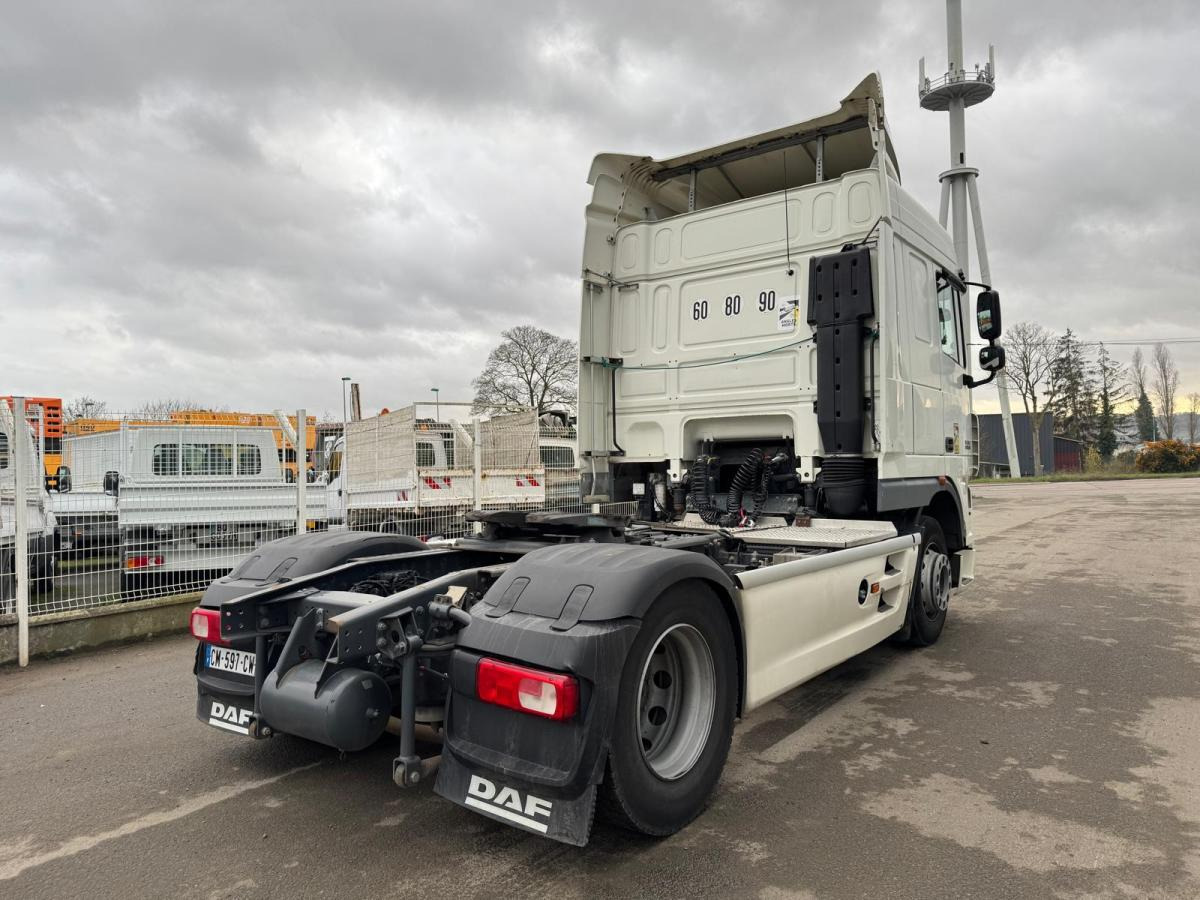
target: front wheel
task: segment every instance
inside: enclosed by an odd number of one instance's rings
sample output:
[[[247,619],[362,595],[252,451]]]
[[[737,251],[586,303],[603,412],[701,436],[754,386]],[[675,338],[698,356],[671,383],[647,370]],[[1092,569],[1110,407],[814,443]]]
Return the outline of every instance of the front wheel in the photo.
[[[920,523],[922,538],[918,568],[910,600],[910,629],[908,639],[909,644],[920,647],[929,646],[938,640],[946,622],[952,585],[952,570],[949,553],[943,530],[937,520],[930,517],[922,517]]]
[[[711,588],[691,581],[671,588],[653,604],[624,664],[605,781],[602,785],[598,809],[602,816],[617,825],[649,835],[664,836],[680,830],[702,811],[719,779],[729,751],[736,712],[738,676],[734,640],[727,617]]]

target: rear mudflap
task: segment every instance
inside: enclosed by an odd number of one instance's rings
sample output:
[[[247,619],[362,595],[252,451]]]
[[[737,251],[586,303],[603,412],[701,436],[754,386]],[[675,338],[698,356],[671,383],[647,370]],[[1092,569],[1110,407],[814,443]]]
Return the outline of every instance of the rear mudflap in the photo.
[[[443,753],[435,787],[436,793],[449,800],[488,817],[535,834],[577,846],[583,846],[588,842],[594,814],[596,786],[588,783],[580,790],[559,791],[486,770],[474,770],[470,764],[459,760],[451,753]]]
[[[217,671],[207,668],[204,664],[206,644],[201,643],[197,645],[193,670],[197,684],[197,696],[196,715],[199,720],[220,729],[236,734],[259,738],[255,724],[255,686],[252,678]]]
[[[510,611],[490,616],[482,603],[472,611],[473,623],[462,631],[450,662],[451,688],[447,704],[442,759],[435,788],[438,794],[475,812],[542,836],[581,847],[588,842],[598,787],[604,773],[621,672],[640,623],[631,619],[600,623],[578,623],[563,631],[554,630],[555,619]],[[579,712],[570,720],[556,721],[486,703],[477,696],[476,681],[479,661],[487,656],[549,671],[571,673],[579,684]]]
[[[254,702],[253,696],[216,692],[201,688],[197,694],[197,718],[208,724],[226,731],[251,737],[254,720],[253,706]]]

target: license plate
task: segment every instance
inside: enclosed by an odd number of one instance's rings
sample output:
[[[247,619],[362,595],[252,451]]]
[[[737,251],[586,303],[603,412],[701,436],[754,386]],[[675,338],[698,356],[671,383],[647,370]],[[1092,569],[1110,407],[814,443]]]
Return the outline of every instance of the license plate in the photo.
[[[211,669],[228,672],[245,676],[254,677],[255,673],[255,653],[208,645],[206,652],[206,666]]]

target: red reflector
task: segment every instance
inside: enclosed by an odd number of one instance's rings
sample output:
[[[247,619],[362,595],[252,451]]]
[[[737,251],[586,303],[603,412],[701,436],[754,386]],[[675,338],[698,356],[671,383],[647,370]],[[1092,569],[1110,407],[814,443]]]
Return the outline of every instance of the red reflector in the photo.
[[[482,701],[519,711],[555,720],[572,718],[578,710],[578,682],[573,676],[548,672],[485,658],[478,663],[476,677],[477,696]]]
[[[192,636],[201,642],[225,645],[228,643],[221,637],[220,628],[220,615],[218,610],[197,607],[193,610],[189,619],[189,629]]]
[[[164,561],[162,555],[138,555],[126,557],[126,569],[156,567],[162,566]]]

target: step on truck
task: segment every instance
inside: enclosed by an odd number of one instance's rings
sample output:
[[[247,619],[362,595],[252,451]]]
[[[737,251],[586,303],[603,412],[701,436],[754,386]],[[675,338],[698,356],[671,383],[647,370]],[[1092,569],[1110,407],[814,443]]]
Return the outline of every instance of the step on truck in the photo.
[[[582,270],[579,449],[587,502],[637,503],[633,518],[550,511],[475,511],[479,532],[436,548],[404,536],[351,531],[293,538],[264,547],[209,590],[192,616],[200,720],[256,740],[285,733],[353,752],[392,732],[400,738],[392,773],[397,786],[418,785],[436,773],[435,792],[475,813],[558,841],[583,845],[598,817],[650,835],[670,835],[701,813],[724,768],[736,720],[810,678],[888,638],[919,647],[936,642],[946,621],[952,589],[972,580],[974,572],[966,436],[971,378],[966,353],[973,329],[987,342],[999,336],[999,299],[982,289],[973,328],[950,237],[902,188],[886,127],[880,83],[871,75],[827,116],[668,160],[606,154],[593,161]],[[997,348],[986,353],[986,367],[1003,364]]]

